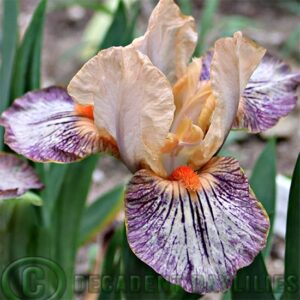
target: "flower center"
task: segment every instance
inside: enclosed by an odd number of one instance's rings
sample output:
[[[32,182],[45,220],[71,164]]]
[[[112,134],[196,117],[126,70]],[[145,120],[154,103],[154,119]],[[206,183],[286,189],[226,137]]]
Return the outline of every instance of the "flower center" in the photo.
[[[205,138],[211,124],[211,120],[216,107],[217,102],[215,97],[212,93],[210,82],[203,82],[198,88],[195,95],[185,101],[182,101],[182,105],[175,115],[175,117],[169,133],[161,150],[164,165],[168,173],[172,172],[176,168],[182,165],[193,165],[193,160],[192,162],[193,155]]]
[[[84,117],[86,117],[90,119],[94,120],[94,109],[93,105],[85,105],[75,104],[75,111],[80,115]]]
[[[197,191],[200,187],[200,180],[196,172],[191,168],[187,166],[180,166],[173,171],[169,177],[169,180],[181,182],[187,189],[193,191]]]

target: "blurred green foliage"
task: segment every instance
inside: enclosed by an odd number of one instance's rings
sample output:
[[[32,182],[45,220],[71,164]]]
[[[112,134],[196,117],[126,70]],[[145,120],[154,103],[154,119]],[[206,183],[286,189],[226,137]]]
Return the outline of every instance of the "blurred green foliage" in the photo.
[[[40,87],[41,57],[42,44],[43,32],[46,8],[47,0],[42,0],[37,7],[33,15],[30,23],[27,29],[22,41],[18,45],[15,60],[14,68],[14,72],[12,81],[11,100],[12,100],[24,94],[25,92],[36,89]]]
[[[149,267],[137,258],[129,247],[124,226],[120,226],[116,231],[109,244],[100,272],[103,276],[107,276],[108,280],[105,285],[103,285],[98,300],[113,300],[124,299],[129,300],[138,299],[149,300],[153,299],[170,300],[195,300],[199,298],[199,295],[191,294],[186,292],[180,287],[169,283]]]
[[[300,220],[299,216],[300,206],[300,152],[296,164],[294,171],[292,181],[288,207],[286,239],[285,256],[285,283],[283,298],[285,300],[300,299],[300,288],[299,290],[300,282],[300,234],[299,236]]]
[[[207,50],[206,41],[206,37],[209,32],[213,27],[214,21],[214,16],[217,10],[219,4],[219,0],[205,0],[203,9],[200,20],[199,27],[199,35],[197,47],[195,53],[196,56],[201,56],[199,55],[203,54],[204,50]]]
[[[90,205],[86,207],[82,217],[82,222],[80,230],[80,236],[79,241],[80,245],[84,244],[97,234],[99,232],[103,231],[107,225],[113,222],[116,215],[123,207],[124,193],[124,186],[120,185],[103,195],[97,199]]]
[[[238,271],[238,273],[231,288],[231,300],[250,300],[254,299],[261,300],[274,300],[274,295],[273,295],[271,278],[269,277],[262,254],[258,254],[251,265]]]
[[[273,233],[273,224],[275,211],[276,199],[276,144],[274,139],[271,139],[265,147],[255,164],[250,181],[250,185],[256,196],[265,208],[270,220],[271,225],[267,243],[265,250],[257,256],[251,265],[238,271],[238,272],[231,289],[231,293],[226,295],[226,299],[241,300],[261,299],[262,300],[273,300],[274,298],[271,281],[266,268],[264,258],[269,257]]]
[[[17,46],[18,28],[17,22],[18,12],[18,2],[16,1],[4,0],[3,5],[3,15],[2,34],[1,51],[0,84],[0,112],[4,111],[4,110],[8,105],[10,97],[10,91],[12,83],[11,79],[13,74],[14,59],[16,51]],[[2,127],[0,127],[0,150],[4,149],[3,148],[3,134],[4,132]]]
[[[46,187],[39,195],[29,193],[19,198],[0,204],[0,261],[1,271],[11,262],[24,256],[40,256],[52,259],[64,269],[67,281],[66,289],[63,299],[73,299],[74,288],[73,284],[76,256],[79,248],[95,237],[98,232],[103,231],[115,220],[116,216],[122,208],[124,186],[120,185],[91,204],[86,203],[91,182],[91,178],[99,157],[94,156],[82,162],[70,165],[34,164]],[[42,40],[47,0],[41,0],[34,13],[23,39],[19,41],[19,32],[17,22],[19,11],[19,0],[3,0],[3,21],[1,38],[0,99],[0,113],[6,108],[12,100],[28,91],[40,87]],[[197,299],[198,296],[186,293],[180,288],[169,284],[135,256],[129,248],[125,233],[125,229],[122,225],[115,232],[111,238],[100,269],[101,274],[109,275],[113,278],[126,278],[122,281],[120,290],[102,292],[98,299]],[[112,8],[111,3],[94,0],[49,0],[50,11],[64,9],[76,5],[92,11],[94,15],[93,32],[88,28],[86,36],[93,36],[87,56],[92,55],[101,49],[113,46],[129,44],[135,36],[138,24],[141,1],[115,0],[116,5]],[[222,16],[215,22],[221,3],[217,0],[204,0],[200,19],[197,18],[200,37],[195,54],[200,55],[209,47],[208,40],[211,35],[220,36],[229,35],[237,30],[257,26],[254,20],[248,17],[236,15]],[[274,141],[270,141],[256,163],[250,182],[259,199],[263,202],[272,222],[274,218],[275,195],[276,157]],[[286,281],[291,274],[300,278],[300,266],[294,262],[299,262],[299,219],[297,215],[299,208],[299,187],[300,157],[295,170],[290,198],[287,228],[286,269]],[[272,228],[267,250],[256,258],[253,264],[239,272],[236,282],[259,276],[264,279],[269,277],[263,260],[269,256],[272,234]],[[151,277],[162,284],[163,290],[156,289],[149,293],[132,294],[128,289],[128,277],[137,275],[141,278]],[[300,61],[299,51],[300,27],[298,26],[286,38],[281,50],[285,57],[294,57]],[[233,288],[225,297],[229,299],[274,299],[271,287],[258,295],[253,288],[240,292]],[[271,5],[284,8],[295,14],[300,14],[299,3],[295,1],[269,1]],[[193,14],[195,2],[186,0],[178,0],[185,14]],[[19,274],[10,279],[15,290],[22,294],[22,285]],[[284,299],[296,299],[300,294],[292,294],[285,288]],[[98,248],[93,248],[90,261],[96,265]],[[245,136],[232,133],[227,143],[231,143]],[[48,288],[50,293],[55,285],[55,279],[49,275]],[[0,150],[3,149],[3,131],[0,127]],[[88,42],[79,45],[86,48]]]
[[[276,176],[277,172],[276,167],[276,143],[274,139],[271,139],[265,147],[261,154],[257,160],[253,169],[251,178],[250,179],[250,185],[254,192],[257,198],[261,202],[267,213],[269,217],[270,221],[270,229],[268,237],[267,245],[263,252],[265,257],[269,256],[272,244],[273,232],[273,225],[275,216],[276,198]]]

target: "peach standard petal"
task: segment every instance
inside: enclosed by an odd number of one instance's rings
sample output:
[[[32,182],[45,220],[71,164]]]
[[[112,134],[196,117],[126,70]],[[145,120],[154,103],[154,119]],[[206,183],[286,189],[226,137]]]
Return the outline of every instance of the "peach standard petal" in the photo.
[[[223,143],[227,135],[231,128],[236,115],[241,96],[248,82],[250,77],[260,62],[265,53],[265,49],[257,45],[244,37],[241,32],[236,32],[233,38],[223,38],[218,40],[215,44],[210,73],[210,77],[212,89],[212,93],[216,100],[216,106],[211,118],[211,124],[204,138],[195,151],[190,161],[193,165],[199,167],[203,165],[216,153]]]
[[[172,84],[182,77],[186,71],[188,63],[195,49],[198,37],[194,17],[183,15],[178,7],[173,0],[161,0],[153,11],[149,20],[148,28],[145,34],[141,37],[134,40],[132,45],[149,57],[153,64],[161,70],[167,77]]]
[[[94,105],[94,113],[95,123],[100,131],[104,129],[115,139],[122,159],[129,169],[134,172],[143,166],[147,166],[156,173],[165,176],[165,171],[160,160],[160,150],[163,146],[172,122],[175,106],[171,86],[164,74],[152,64],[146,56],[131,46],[126,48],[116,47],[101,51],[96,56],[89,60],[71,81],[68,87],[69,92],[76,102],[87,105]]]

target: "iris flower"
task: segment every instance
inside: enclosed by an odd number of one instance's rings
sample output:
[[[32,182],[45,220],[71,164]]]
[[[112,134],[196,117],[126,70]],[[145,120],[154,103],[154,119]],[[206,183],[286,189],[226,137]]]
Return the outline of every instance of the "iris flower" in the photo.
[[[40,189],[44,186],[40,181],[33,168],[16,156],[14,155],[0,152],[0,201],[8,199],[16,198],[21,196],[31,189]]]
[[[19,99],[3,114],[1,122],[6,129],[5,141],[13,150],[35,161],[68,163],[79,160],[95,152],[110,152],[124,163],[134,175],[128,184],[125,196],[125,209],[128,241],[132,250],[139,258],[172,283],[181,285],[186,291],[200,293],[226,290],[231,284],[237,270],[250,264],[254,258],[265,246],[269,228],[268,216],[249,186],[247,178],[234,158],[216,156],[230,130],[234,128],[246,129],[251,132],[259,132],[273,126],[279,118],[288,114],[296,105],[296,89],[299,83],[299,74],[293,74],[285,63],[273,57],[262,48],[238,32],[232,37],[220,38],[204,57],[190,60],[196,46],[197,36],[194,19],[182,14],[173,0],[161,0],[152,13],[146,33],[126,47],[114,47],[101,51],[87,62],[71,81],[67,89],[52,87],[28,93]]]

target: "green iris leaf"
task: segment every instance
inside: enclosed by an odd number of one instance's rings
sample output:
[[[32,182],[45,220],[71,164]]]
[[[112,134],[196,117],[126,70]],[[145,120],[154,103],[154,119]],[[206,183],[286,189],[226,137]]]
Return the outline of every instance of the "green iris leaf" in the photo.
[[[270,229],[267,242],[267,245],[263,252],[264,256],[267,257],[270,252],[272,244],[273,230],[273,226],[275,214],[276,196],[276,143],[274,139],[271,139],[267,144],[255,164],[250,181],[250,185],[254,192],[257,198],[262,204],[264,208],[265,208],[270,220]]]
[[[263,255],[260,253],[255,259],[251,265],[238,271],[238,274],[234,281],[233,285],[231,288],[231,299],[234,300],[254,300],[252,299],[261,300],[274,300],[271,281],[266,268],[264,261]]]
[[[55,248],[55,261],[65,272],[67,280],[67,287],[64,295],[64,299],[72,299],[73,291],[74,268],[77,249],[79,238],[80,225],[86,201],[90,187],[93,172],[99,157],[97,155],[88,158],[81,162],[69,165],[64,178],[64,182],[59,193],[53,212],[51,230],[53,235]]]
[[[124,191],[124,187],[125,186],[121,185],[101,196],[94,202],[90,205],[85,208],[83,215],[80,232],[80,244],[82,244],[89,240],[106,226],[114,220],[118,212],[123,208]]]
[[[271,281],[264,262],[264,256],[267,256],[270,250],[272,238],[272,232],[275,208],[276,188],[276,145],[275,140],[271,139],[268,143],[259,157],[254,167],[250,181],[250,184],[259,201],[263,204],[270,218],[271,227],[267,244],[266,249],[256,257],[251,265],[238,271],[237,276],[231,289],[231,298],[235,300],[259,299],[264,300],[270,299],[270,300],[274,299]]]
[[[40,75],[41,53],[43,34],[45,15],[47,0],[41,0],[34,13],[30,23],[26,31],[23,39],[17,51],[17,55],[16,56],[14,74],[12,92],[12,100],[22,95],[26,92],[30,90],[36,89],[40,87]]]
[[[291,187],[289,198],[288,212],[287,217],[285,259],[285,282],[283,298],[285,300],[300,299],[300,233],[299,235],[300,221],[299,215],[300,209],[300,153],[294,170]]]
[[[209,32],[213,27],[213,19],[219,5],[219,0],[206,0],[205,2],[204,0],[204,5],[200,20],[201,20],[200,24],[199,25],[199,35],[197,47],[195,51],[195,56],[200,56],[206,50],[205,47],[206,37]]]
[[[0,201],[3,202],[10,202],[19,203],[19,202],[28,203],[37,206],[41,206],[43,203],[42,198],[38,196],[38,195],[31,192],[26,192],[26,193],[16,198],[8,199]]]
[[[158,274],[154,270],[137,258],[130,248],[127,241],[126,231],[124,226],[119,226],[109,244],[102,266],[101,277],[103,279],[99,300],[120,299],[125,299],[129,300],[134,299],[153,300],[151,299],[184,300],[193,300],[199,299],[200,295],[191,294],[186,292],[180,287],[169,283]]]
[[[113,18],[113,21],[106,34],[104,39],[101,43],[99,50],[108,48],[112,46],[125,46],[129,44],[133,40],[134,36],[134,31],[136,26],[138,14],[140,6],[139,1],[131,5],[130,14],[123,0],[120,0],[116,11]]]
[[[11,80],[13,72],[14,62],[17,45],[18,31],[18,25],[17,21],[19,6],[19,1],[3,0],[3,13],[2,36],[3,34],[1,57],[0,80],[0,114],[5,110],[9,103],[10,97]],[[3,127],[0,126],[0,150],[4,149],[3,148]]]

